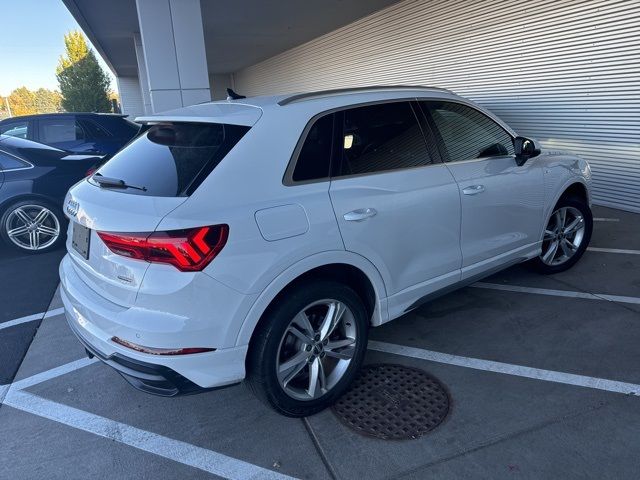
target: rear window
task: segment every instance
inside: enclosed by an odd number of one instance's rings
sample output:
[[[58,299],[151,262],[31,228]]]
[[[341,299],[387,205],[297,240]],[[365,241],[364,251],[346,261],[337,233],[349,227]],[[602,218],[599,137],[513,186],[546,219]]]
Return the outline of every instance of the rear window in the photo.
[[[150,126],[137,138],[117,154],[98,170],[101,175],[121,180],[134,187],[144,187],[145,191],[139,188],[122,189],[123,193],[154,196],[188,196],[196,189],[246,133],[251,127],[223,124],[174,123],[176,124],[159,124]]]

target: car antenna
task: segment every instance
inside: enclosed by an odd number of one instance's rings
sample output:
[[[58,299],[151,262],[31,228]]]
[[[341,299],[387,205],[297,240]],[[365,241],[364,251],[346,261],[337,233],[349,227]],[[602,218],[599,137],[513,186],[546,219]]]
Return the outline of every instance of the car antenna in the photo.
[[[227,98],[227,100],[235,100],[242,99],[246,98],[246,96],[240,95],[235,92],[230,88],[227,88],[226,90],[228,95]]]

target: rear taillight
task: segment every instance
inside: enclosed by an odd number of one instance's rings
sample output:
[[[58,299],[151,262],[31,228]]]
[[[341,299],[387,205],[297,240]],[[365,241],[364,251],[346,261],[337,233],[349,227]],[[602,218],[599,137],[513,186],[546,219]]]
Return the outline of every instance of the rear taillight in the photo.
[[[143,260],[154,263],[165,263],[170,264],[182,271],[201,271],[212,261],[225,245],[228,237],[229,225],[214,225],[182,230],[146,233],[127,233],[97,232],[101,239],[113,253],[135,259]]]
[[[89,168],[85,174],[85,177],[89,177],[93,175],[97,170],[98,167],[94,166],[94,167]]]

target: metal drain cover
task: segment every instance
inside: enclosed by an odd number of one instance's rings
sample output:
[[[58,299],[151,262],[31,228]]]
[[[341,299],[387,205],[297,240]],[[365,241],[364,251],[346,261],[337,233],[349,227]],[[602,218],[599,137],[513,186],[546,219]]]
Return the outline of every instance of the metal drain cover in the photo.
[[[332,408],[337,417],[348,426],[362,434],[383,439],[415,439],[432,430],[444,420],[449,410],[449,396],[443,385],[437,380],[421,370],[400,365],[389,364],[365,365],[352,387]]]

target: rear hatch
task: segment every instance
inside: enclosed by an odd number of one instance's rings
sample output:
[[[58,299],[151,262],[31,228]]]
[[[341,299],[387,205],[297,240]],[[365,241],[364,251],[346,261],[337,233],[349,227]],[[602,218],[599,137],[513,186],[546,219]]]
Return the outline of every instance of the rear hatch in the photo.
[[[112,302],[125,307],[133,305],[145,273],[150,265],[147,261],[128,257],[121,251],[115,254],[103,240],[106,234],[134,234],[140,236],[154,232],[163,217],[188,200],[189,196],[216,167],[249,130],[250,126],[209,122],[201,123],[163,121],[145,125],[142,132],[137,138],[105,164],[90,178],[79,183],[70,190],[65,201],[65,212],[70,219],[67,247],[73,270],[92,290]]]

